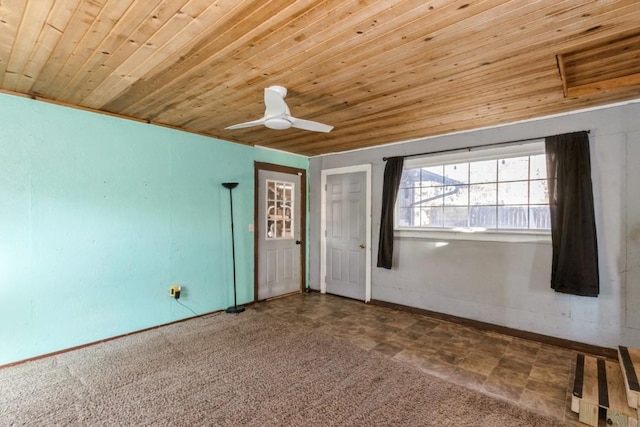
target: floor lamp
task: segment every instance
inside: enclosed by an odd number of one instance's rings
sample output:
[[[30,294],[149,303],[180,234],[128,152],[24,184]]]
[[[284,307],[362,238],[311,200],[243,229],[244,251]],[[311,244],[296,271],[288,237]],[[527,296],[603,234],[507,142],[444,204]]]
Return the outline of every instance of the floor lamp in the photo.
[[[234,305],[229,307],[225,311],[228,313],[240,313],[245,311],[245,307],[237,305],[236,282],[236,273],[235,250],[234,225],[233,218],[233,212],[232,189],[238,186],[238,182],[226,182],[221,184],[229,190],[230,203],[231,223],[232,250],[233,268],[233,279],[234,301]]]

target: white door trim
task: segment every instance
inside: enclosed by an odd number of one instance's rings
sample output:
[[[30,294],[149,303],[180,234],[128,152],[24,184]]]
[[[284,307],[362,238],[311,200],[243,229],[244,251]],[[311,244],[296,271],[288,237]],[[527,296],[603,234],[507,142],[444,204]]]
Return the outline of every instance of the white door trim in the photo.
[[[320,290],[322,294],[326,293],[327,284],[326,277],[327,268],[326,251],[327,242],[326,235],[327,226],[326,222],[327,176],[332,175],[361,172],[365,172],[366,190],[366,246],[365,265],[366,269],[365,274],[365,302],[369,302],[371,298],[371,256],[372,252],[371,247],[371,223],[372,219],[371,214],[371,164],[358,165],[329,169],[325,169],[321,171],[321,208],[320,212],[321,216],[321,242],[320,265],[321,270],[320,283]]]

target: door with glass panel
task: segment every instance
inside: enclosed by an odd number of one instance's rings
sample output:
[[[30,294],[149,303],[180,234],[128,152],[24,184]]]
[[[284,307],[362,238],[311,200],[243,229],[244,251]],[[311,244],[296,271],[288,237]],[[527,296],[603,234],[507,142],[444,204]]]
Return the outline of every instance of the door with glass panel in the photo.
[[[301,287],[301,216],[300,210],[301,180],[300,175],[266,170],[258,170],[258,226],[256,231],[258,235],[258,276],[257,299],[262,300],[300,291]]]

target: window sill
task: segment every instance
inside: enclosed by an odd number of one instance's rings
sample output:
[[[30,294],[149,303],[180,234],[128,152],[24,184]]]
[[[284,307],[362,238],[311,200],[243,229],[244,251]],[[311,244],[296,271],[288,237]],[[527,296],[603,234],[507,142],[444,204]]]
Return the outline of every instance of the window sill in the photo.
[[[415,239],[436,240],[440,241],[445,240],[480,241],[501,242],[524,243],[551,244],[551,236],[550,232],[538,231],[495,231],[451,230],[419,229],[402,229],[396,228],[394,231],[394,238],[405,239]]]

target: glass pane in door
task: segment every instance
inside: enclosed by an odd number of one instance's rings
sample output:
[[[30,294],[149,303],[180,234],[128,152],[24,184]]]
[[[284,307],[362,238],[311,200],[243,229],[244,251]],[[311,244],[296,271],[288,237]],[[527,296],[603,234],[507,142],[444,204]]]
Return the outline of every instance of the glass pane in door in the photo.
[[[266,240],[285,239],[294,239],[294,212],[293,208],[294,204],[295,183],[282,181],[266,180],[266,188],[267,194],[266,201],[267,205],[266,210]]]

